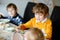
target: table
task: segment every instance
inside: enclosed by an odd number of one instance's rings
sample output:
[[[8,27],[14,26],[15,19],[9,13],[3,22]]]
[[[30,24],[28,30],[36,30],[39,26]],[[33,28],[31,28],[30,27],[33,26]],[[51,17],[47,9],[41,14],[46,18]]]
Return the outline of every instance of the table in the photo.
[[[8,29],[4,27],[3,29],[0,29],[0,38],[4,38],[6,40],[23,40],[23,34],[17,32],[13,32],[5,29]],[[8,28],[15,27],[13,28],[17,27],[17,26],[11,23],[9,23],[5,25],[8,25]]]

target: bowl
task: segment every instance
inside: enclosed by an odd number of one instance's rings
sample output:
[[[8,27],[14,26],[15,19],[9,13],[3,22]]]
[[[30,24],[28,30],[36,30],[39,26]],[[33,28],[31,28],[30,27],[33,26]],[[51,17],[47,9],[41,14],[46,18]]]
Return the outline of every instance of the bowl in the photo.
[[[0,24],[8,23],[10,20],[8,19],[0,19]]]

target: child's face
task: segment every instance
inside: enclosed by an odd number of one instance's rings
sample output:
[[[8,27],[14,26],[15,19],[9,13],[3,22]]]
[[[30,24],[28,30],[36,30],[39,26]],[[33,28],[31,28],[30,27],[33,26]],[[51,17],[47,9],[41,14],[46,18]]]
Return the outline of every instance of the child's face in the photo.
[[[44,19],[44,15],[41,13],[35,13],[35,17],[38,22],[42,21]]]
[[[11,16],[12,17],[16,15],[16,10],[12,7],[11,7],[7,9],[7,11],[10,17]]]

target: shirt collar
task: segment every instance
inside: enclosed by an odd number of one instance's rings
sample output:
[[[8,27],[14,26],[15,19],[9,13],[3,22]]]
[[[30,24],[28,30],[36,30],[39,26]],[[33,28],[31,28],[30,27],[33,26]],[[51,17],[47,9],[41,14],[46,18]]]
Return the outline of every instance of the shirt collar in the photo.
[[[45,19],[40,22],[43,23],[48,19],[46,17]],[[37,19],[36,22],[38,22]]]
[[[42,23],[46,22],[47,18],[46,17],[43,21],[42,19]]]

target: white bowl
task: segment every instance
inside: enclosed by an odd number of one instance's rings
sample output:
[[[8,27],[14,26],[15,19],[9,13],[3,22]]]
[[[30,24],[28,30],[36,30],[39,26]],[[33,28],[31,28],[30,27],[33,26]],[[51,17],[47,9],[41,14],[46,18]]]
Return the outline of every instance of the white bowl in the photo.
[[[10,21],[9,19],[0,19],[0,24],[6,23]]]

